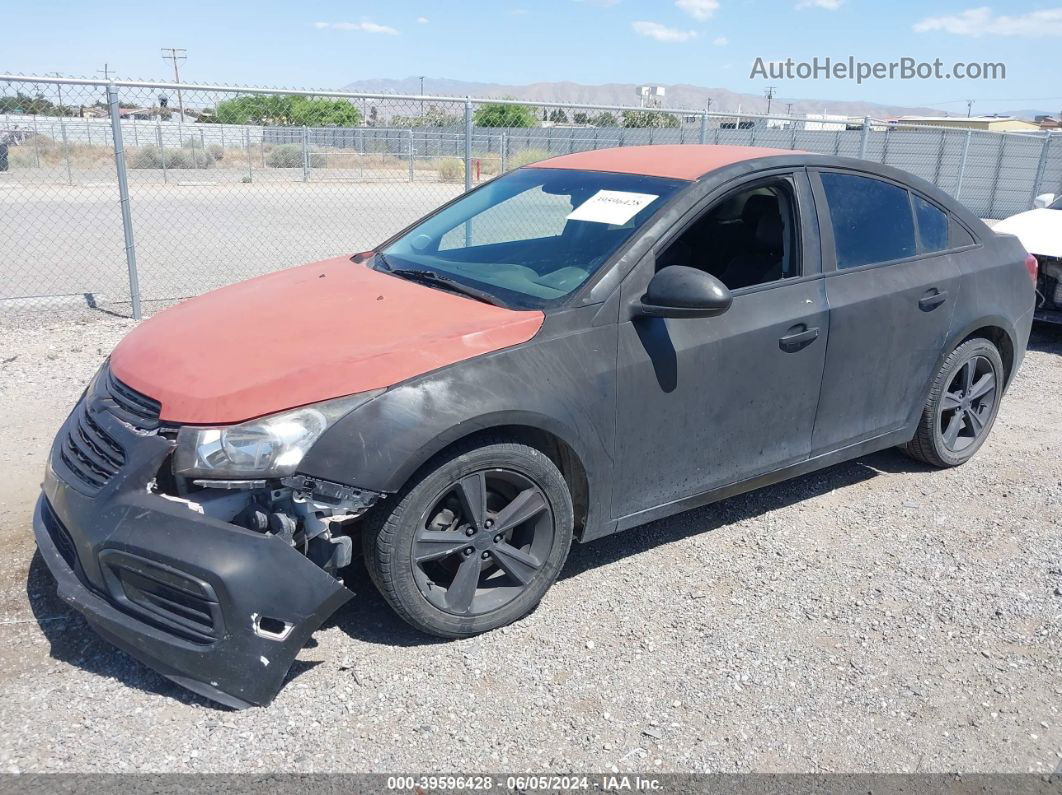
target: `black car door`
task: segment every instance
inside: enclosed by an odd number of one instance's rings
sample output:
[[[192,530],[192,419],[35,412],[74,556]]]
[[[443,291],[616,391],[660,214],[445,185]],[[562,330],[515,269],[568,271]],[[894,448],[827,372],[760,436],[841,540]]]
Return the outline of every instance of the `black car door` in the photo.
[[[919,409],[948,333],[960,286],[960,271],[953,257],[947,253],[947,215],[904,186],[865,174],[826,169],[810,172],[820,214],[826,292],[830,308],[830,340],[813,443],[813,454],[824,453],[903,428]]]
[[[678,264],[701,268],[737,286],[730,309],[718,317],[686,319],[620,318],[617,372],[618,400],[613,516],[620,518],[722,487],[808,458],[828,336],[827,306],[820,277],[819,249],[810,185],[803,169],[748,180],[706,199],[702,212],[688,213],[626,279],[624,302],[638,300],[654,271]]]

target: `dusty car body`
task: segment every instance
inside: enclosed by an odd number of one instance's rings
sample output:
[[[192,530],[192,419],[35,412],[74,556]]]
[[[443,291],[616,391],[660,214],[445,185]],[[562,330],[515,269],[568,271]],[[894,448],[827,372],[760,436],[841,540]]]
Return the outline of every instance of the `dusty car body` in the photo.
[[[233,708],[270,702],[300,648],[323,620],[352,596],[340,579],[359,539],[373,580],[403,619],[428,632],[455,638],[501,626],[532,611],[559,572],[572,539],[583,542],[893,445],[941,467],[961,464],[984,442],[1004,390],[1022,361],[1033,313],[1032,271],[1018,240],[996,233],[932,185],[892,168],[843,158],[741,147],[634,147],[566,155],[517,170],[455,200],[375,249],[260,277],[186,302],[149,319],[118,345],[56,436],[34,522],[39,549],[65,598],[102,636],[180,684]]]
[[[1034,209],[1017,214],[1001,221],[993,228],[997,232],[1016,236],[1030,253],[1035,256],[1039,264],[1039,277],[1037,287],[1037,303],[1036,320],[1062,325],[1062,195],[1056,196],[1049,194],[1038,198],[1038,205]]]

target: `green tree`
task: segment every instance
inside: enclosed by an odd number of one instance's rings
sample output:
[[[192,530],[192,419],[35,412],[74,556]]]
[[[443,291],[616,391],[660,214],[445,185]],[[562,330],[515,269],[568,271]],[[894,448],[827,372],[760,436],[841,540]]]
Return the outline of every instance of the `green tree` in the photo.
[[[8,95],[0,96],[0,113],[53,116],[79,116],[79,107],[64,105],[60,106],[47,99],[41,94],[31,96],[17,91],[14,96]]]
[[[482,127],[493,127],[526,128],[538,126],[534,113],[528,106],[514,105],[502,102],[493,102],[482,105],[475,110],[473,117],[474,125]]]
[[[583,112],[577,112],[573,114],[573,122],[576,124],[585,125],[589,123],[589,118],[587,113]]]
[[[590,123],[596,127],[614,127],[618,126],[617,120],[613,113],[604,111],[597,114],[590,119]]]
[[[218,103],[213,117],[218,123],[237,124],[332,126],[358,126],[362,120],[361,110],[345,100],[287,95],[254,95],[237,97]]]
[[[675,115],[655,110],[629,110],[622,113],[622,126],[628,128],[675,128],[680,126],[679,119]]]
[[[568,122],[568,118],[566,112],[562,109],[555,109],[549,113],[549,121],[556,123],[564,124]]]

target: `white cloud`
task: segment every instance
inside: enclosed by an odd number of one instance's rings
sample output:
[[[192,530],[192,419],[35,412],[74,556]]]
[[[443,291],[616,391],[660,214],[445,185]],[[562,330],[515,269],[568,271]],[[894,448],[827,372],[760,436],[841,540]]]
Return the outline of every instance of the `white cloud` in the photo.
[[[990,7],[980,7],[963,11],[953,15],[926,18],[913,25],[914,32],[942,31],[961,36],[979,37],[986,35],[1032,37],[1055,37],[1062,36],[1062,7],[1035,11],[1014,16],[994,15]]]
[[[636,21],[632,23],[633,30],[639,34],[663,42],[684,42],[694,39],[698,35],[696,31],[671,28],[656,22],[648,21]]]
[[[795,7],[798,9],[811,8],[819,8],[829,10],[838,10],[845,0],[799,0]]]
[[[416,23],[421,25],[430,23],[430,21],[427,17],[423,16],[416,17]]]
[[[676,0],[675,5],[681,10],[698,21],[706,21],[718,10],[719,6],[718,0]]]
[[[316,22],[312,25],[318,29],[327,29],[348,31],[355,30],[376,34],[399,35],[399,31],[392,27],[378,24],[374,22],[366,20],[358,23],[348,22]]]
[[[726,46],[729,44],[728,38],[724,36],[718,36],[712,40],[712,44],[719,47]]]

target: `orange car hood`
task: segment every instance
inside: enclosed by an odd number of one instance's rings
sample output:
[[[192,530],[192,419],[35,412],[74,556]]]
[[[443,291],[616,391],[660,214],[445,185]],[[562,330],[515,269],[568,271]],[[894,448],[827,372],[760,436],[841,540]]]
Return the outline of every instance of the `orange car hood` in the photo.
[[[509,310],[391,276],[341,257],[262,276],[191,299],[152,317],[126,336],[111,355],[111,370],[125,384],[161,402],[161,419],[174,423],[207,424],[231,423],[323,400],[386,387],[434,369],[530,340],[542,326],[542,312]]]

